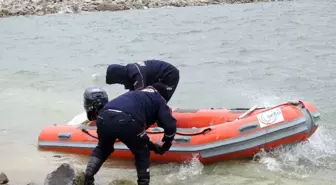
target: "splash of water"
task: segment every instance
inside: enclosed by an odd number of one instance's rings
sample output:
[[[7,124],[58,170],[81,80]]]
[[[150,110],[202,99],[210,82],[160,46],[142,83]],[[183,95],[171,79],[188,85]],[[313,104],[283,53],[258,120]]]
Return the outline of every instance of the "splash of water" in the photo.
[[[201,175],[204,167],[202,163],[198,160],[197,155],[194,155],[192,159],[177,167],[179,167],[179,170],[172,169],[172,172],[171,172],[165,177],[164,182],[168,184],[171,183],[175,184],[177,182],[183,180],[183,181],[190,180],[195,180],[195,176]]]
[[[309,142],[297,144],[295,147],[280,147],[271,152],[260,151],[254,158],[258,158],[258,162],[263,165],[270,171],[279,172],[288,175],[300,178],[306,178],[316,170],[320,168],[335,168],[335,164],[331,162],[333,158],[336,158],[336,143],[333,139],[331,133],[330,134],[326,128],[320,127],[316,132],[309,140]]]

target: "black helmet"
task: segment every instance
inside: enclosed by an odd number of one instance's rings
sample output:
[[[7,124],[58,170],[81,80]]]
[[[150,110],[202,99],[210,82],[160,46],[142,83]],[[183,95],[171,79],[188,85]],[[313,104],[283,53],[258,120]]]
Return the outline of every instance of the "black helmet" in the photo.
[[[108,96],[105,90],[99,87],[90,87],[86,89],[83,95],[84,101],[84,108],[87,114],[87,116],[90,121],[96,118],[92,117],[97,114],[105,105],[108,101]]]

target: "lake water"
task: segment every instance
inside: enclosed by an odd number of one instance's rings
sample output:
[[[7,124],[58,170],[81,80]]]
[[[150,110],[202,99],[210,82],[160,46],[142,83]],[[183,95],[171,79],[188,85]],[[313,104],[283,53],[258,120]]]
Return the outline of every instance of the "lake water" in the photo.
[[[0,115],[3,121],[0,125],[0,170],[6,173],[13,184],[24,184],[32,181],[38,184],[43,182],[46,175],[62,162],[69,162],[84,170],[88,158],[74,155],[64,155],[60,158],[55,158],[53,152],[42,152],[37,150],[37,137],[42,128],[51,124],[65,123],[83,111],[82,104],[82,95],[85,88],[91,85],[101,85],[107,88],[110,98],[125,92],[120,85],[110,86],[104,85],[104,76],[107,65],[113,63],[126,63],[155,58],[165,60],[177,66],[181,73],[180,83],[170,103],[172,107],[193,108],[226,107],[250,107],[256,104],[263,106],[272,105],[294,99],[306,100],[318,107],[322,117],[319,128],[307,144],[300,146],[289,152],[279,151],[273,155],[261,153],[259,161],[232,161],[204,166],[197,161],[186,164],[156,165],[152,167],[151,176],[152,184],[164,185],[177,184],[211,185],[216,184],[306,184],[336,184],[336,138],[335,134],[336,66],[336,1],[328,0],[300,0],[292,1],[248,4],[234,4],[198,7],[149,9],[118,12],[103,12],[22,17],[12,17],[0,19]],[[135,180],[136,174],[132,162],[109,160],[96,176],[97,181],[101,183],[121,178]]]

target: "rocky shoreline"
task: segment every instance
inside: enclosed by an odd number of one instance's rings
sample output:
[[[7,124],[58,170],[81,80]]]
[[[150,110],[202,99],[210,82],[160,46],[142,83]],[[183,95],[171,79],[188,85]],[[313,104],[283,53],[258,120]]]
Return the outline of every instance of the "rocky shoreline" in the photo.
[[[40,16],[48,14],[61,13],[77,13],[83,11],[91,12],[98,11],[117,11],[135,9],[157,8],[164,7],[174,7],[197,6],[201,6],[213,4],[236,3],[250,3],[254,2],[271,1],[269,0],[0,0],[0,17],[19,16],[38,15]]]
[[[44,181],[44,185],[84,185],[84,171],[80,170],[76,170],[73,166],[67,163],[63,163],[56,169],[47,175]],[[129,180],[115,180],[111,182],[107,185],[135,185],[137,184],[133,181]],[[9,185],[13,185],[8,178],[5,173],[1,172],[0,173],[0,185],[2,184]],[[37,185],[37,184],[30,182],[32,183],[27,183],[27,185]]]

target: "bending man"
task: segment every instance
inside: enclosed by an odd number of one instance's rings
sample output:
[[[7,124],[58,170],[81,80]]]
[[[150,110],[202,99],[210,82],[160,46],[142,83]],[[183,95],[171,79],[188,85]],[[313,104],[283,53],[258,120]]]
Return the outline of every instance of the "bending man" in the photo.
[[[97,88],[87,88],[84,94],[84,106],[89,120],[96,120],[98,139],[98,144],[90,156],[85,173],[85,185],[94,185],[94,176],[99,170],[102,165],[114,150],[114,144],[117,138],[128,147],[135,157],[135,163],[138,180],[138,185],[149,185],[150,177],[149,169],[150,163],[150,149],[158,154],[163,154],[170,149],[176,132],[176,120],[171,114],[170,108],[167,106],[166,101],[168,94],[164,85],[157,83],[141,90],[130,91],[108,102],[108,95],[103,89]],[[164,136],[162,140],[164,143],[162,146],[152,143],[146,133],[146,129],[149,127],[157,121],[159,127],[164,128]]]
[[[158,82],[165,84],[167,89],[168,95],[166,101],[168,102],[171,98],[175,91],[179,82],[179,71],[176,67],[171,64],[164,61],[158,60],[146,60],[146,61],[127,64],[126,66],[121,65],[117,64],[112,64],[108,66],[106,73],[106,84],[123,84],[125,88],[131,91],[143,88],[151,85]]]

